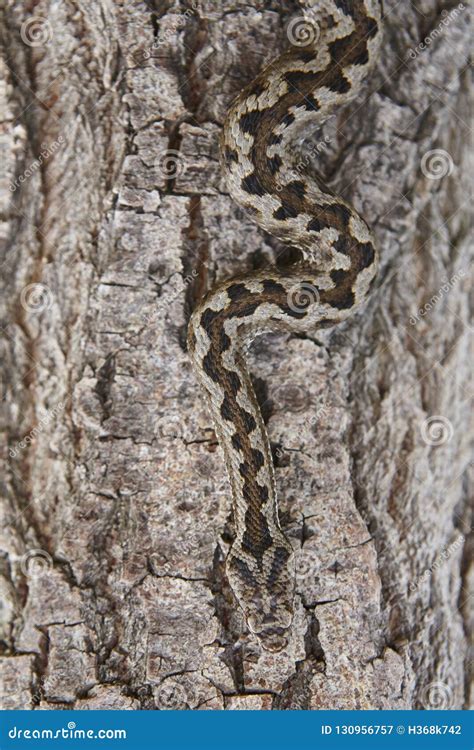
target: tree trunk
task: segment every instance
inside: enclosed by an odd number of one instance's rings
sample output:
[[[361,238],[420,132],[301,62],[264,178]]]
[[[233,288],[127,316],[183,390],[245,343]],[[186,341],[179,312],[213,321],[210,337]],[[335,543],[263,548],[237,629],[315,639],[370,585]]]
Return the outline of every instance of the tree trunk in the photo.
[[[216,141],[230,99],[287,45],[286,26],[300,11],[293,0],[159,2],[9,0],[3,11],[2,112],[2,277],[5,287],[2,320],[5,445],[1,541],[1,708],[379,709],[468,707],[469,551],[472,547],[468,478],[471,392],[469,382],[469,277],[467,176],[461,165],[468,140],[468,9],[461,5],[386,1],[385,40],[377,69],[358,99],[316,133],[310,133],[301,155],[372,224],[381,252],[381,270],[369,304],[344,325],[311,336],[267,335],[253,344],[250,365],[274,449],[282,526],[298,551],[296,613],[289,646],[278,654],[266,653],[248,632],[225,577],[224,561],[233,534],[229,491],[222,455],[185,350],[186,324],[194,304],[216,280],[269,262],[283,250],[231,201],[220,176]]]

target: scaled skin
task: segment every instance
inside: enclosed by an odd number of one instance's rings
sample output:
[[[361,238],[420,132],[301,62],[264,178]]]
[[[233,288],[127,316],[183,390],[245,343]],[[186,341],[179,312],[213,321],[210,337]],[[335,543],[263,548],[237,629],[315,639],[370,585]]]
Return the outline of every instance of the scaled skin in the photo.
[[[189,352],[197,375],[207,395],[232,486],[235,539],[226,562],[227,577],[249,627],[268,651],[279,651],[287,645],[293,614],[294,584],[294,553],[279,524],[273,466],[268,437],[245,364],[245,352],[251,338],[270,330],[309,332],[344,321],[366,298],[377,271],[377,252],[368,226],[352,208],[317,181],[294,170],[287,154],[290,145],[312,121],[322,124],[333,110],[355,97],[372,64],[380,44],[380,6],[373,0],[321,0],[315,12],[320,31],[313,45],[292,47],[260,74],[234,101],[225,120],[221,142],[222,164],[232,198],[249,210],[260,227],[303,251],[304,262],[283,271],[276,268],[246,274],[218,285],[206,295],[192,316],[189,325]]]

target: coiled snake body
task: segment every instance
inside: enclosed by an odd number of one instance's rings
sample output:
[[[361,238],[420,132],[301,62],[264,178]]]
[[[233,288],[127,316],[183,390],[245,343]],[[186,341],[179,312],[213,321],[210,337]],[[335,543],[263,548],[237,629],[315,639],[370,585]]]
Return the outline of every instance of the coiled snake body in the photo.
[[[343,322],[365,300],[376,274],[377,254],[369,228],[351,206],[331,192],[320,179],[301,174],[292,165],[288,153],[292,143],[310,121],[321,125],[332,111],[354,97],[373,62],[380,43],[380,6],[378,0],[318,0],[316,7],[307,10],[305,21],[311,42],[298,41],[267,68],[238,96],[231,106],[224,125],[221,144],[222,165],[232,198],[251,212],[256,222],[266,231],[301,250],[304,260],[294,266],[250,272],[219,284],[206,295],[190,318],[188,342],[193,366],[209,399],[219,441],[223,449],[233,494],[233,512],[236,536],[226,562],[227,577],[249,625],[267,650],[277,651],[285,646],[293,615],[294,581],[294,551],[279,526],[274,474],[269,441],[245,363],[245,350],[255,335],[271,330],[305,332]]]

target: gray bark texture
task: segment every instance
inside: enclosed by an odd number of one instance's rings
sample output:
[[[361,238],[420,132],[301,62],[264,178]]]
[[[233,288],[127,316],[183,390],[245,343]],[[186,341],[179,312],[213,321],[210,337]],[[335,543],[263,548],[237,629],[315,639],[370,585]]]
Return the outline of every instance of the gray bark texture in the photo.
[[[381,272],[368,305],[344,325],[309,336],[267,335],[252,344],[250,367],[274,449],[282,526],[298,551],[296,611],[289,646],[278,654],[267,653],[247,630],[225,576],[224,562],[233,534],[230,493],[221,452],[185,350],[186,324],[195,303],[216,280],[293,255],[264,233],[230,200],[220,174],[217,145],[224,114],[233,96],[288,44],[287,24],[302,12],[294,0],[125,2],[121,0],[7,1],[2,4],[1,112],[2,368],[2,516],[0,536],[0,704],[2,708],[79,709],[341,709],[466,708],[469,704],[469,596],[472,602],[472,524],[469,485],[472,393],[468,294],[473,261],[468,246],[469,202],[468,8],[445,0],[387,1],[382,57],[360,96],[300,147],[305,168],[318,170],[372,225],[381,251]]]

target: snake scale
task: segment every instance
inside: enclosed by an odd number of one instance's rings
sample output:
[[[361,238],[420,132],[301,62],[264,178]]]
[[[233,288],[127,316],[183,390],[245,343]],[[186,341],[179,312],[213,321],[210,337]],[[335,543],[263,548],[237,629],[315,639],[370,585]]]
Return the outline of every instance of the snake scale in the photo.
[[[334,110],[350,101],[358,92],[378,53],[381,34],[381,8],[378,0],[319,0],[304,7],[304,27],[289,49],[268,66],[236,97],[226,116],[221,139],[221,164],[233,200],[249,211],[259,227],[301,251],[302,260],[283,269],[276,266],[243,274],[215,285],[200,302],[190,318],[187,343],[194,370],[207,396],[232,487],[235,537],[226,561],[226,574],[249,627],[267,650],[278,651],[286,646],[292,621],[295,577],[293,548],[280,528],[273,466],[269,440],[245,362],[247,347],[255,336],[268,331],[309,332],[345,321],[366,298],[377,274],[377,252],[369,227],[349,204],[332,192],[319,177],[305,175],[292,164],[291,149],[310,124],[322,125]]]

